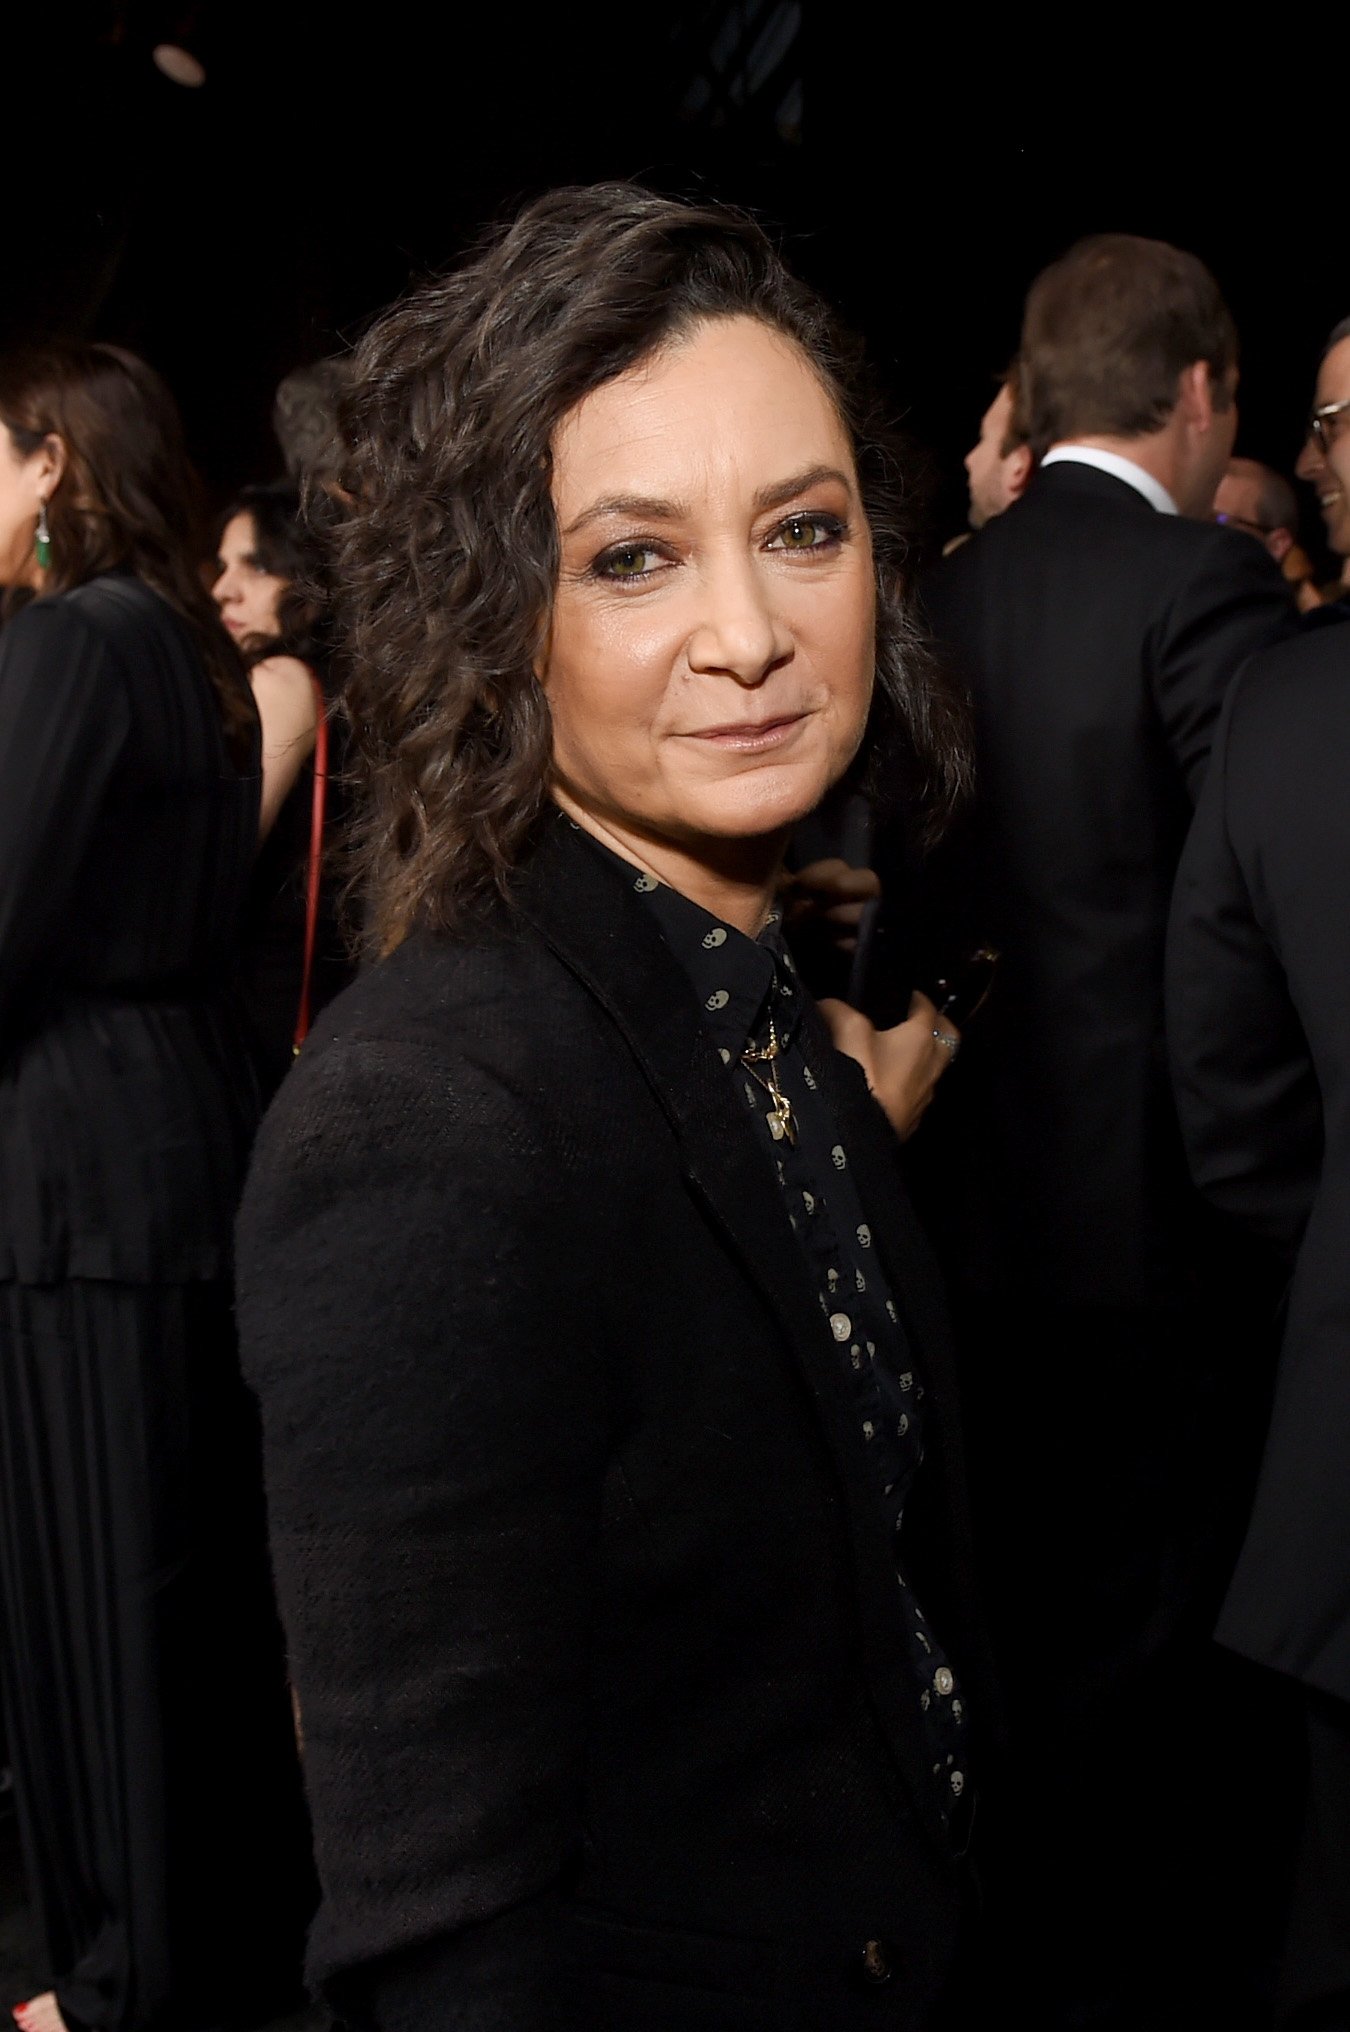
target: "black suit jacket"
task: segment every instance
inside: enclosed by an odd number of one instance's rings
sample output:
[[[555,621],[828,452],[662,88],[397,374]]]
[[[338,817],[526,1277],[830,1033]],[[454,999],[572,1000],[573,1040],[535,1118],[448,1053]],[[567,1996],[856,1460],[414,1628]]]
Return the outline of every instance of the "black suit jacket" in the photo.
[[[1350,632],[1326,628],[1254,662],[1231,701],[1179,873],[1169,943],[1169,1021],[1181,1123],[1197,1182],[1213,1202],[1296,1261],[1269,1435],[1251,1522],[1220,1624],[1219,1636],[1236,1650],[1350,1700],[1350,1064],[1350,803],[1345,782],[1350,746]]]
[[[394,2028],[771,2028],[920,2026],[953,1958],[960,1870],[941,1828],[904,1649],[890,1549],[841,1372],[773,1174],[676,961],[628,887],[560,823],[549,828],[519,887],[519,912],[476,940],[415,936],[332,1005],[264,1125],[239,1226],[239,1302],[245,1365],[263,1403],[275,1568],[301,1708],[323,1899],[311,1965],[352,2025]],[[946,1333],[932,1270],[900,1186],[893,1136],[854,1067],[816,1039],[820,1070],[847,1133],[864,1202],[929,1384],[933,1437],[907,1527],[920,1595],[963,1670],[970,1671],[966,1535]],[[868,1983],[866,1941],[884,1941],[890,1981]]]
[[[228,999],[242,898],[257,842],[258,767],[239,771],[227,757],[216,694],[186,627],[160,597],[127,573],[110,573],[64,595],[28,604],[0,636],[0,1277],[43,1282],[70,1276],[128,1281],[214,1277],[228,1266],[233,1211],[257,1111],[256,1090]]]
[[[936,631],[974,694],[978,775],[974,816],[946,869],[949,943],[992,941],[1004,955],[994,997],[972,1031],[944,1110],[946,1134],[960,1144],[971,1274],[978,1285],[1071,1303],[1131,1306],[1171,1301],[1188,1287],[1194,1252],[1194,1212],[1168,1087],[1163,1025],[1163,948],[1172,881],[1224,693],[1243,659],[1293,624],[1288,592],[1264,548],[1242,533],[1157,512],[1126,482],[1068,462],[1042,470],[1023,499],[946,560],[929,587]]]

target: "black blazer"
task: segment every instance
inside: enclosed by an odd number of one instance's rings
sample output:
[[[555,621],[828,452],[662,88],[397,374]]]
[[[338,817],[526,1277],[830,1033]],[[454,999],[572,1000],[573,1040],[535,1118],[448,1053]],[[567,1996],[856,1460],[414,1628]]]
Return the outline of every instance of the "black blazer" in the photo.
[[[1156,512],[1133,487],[1095,469],[1065,462],[1039,472],[1025,497],[945,561],[928,588],[936,631],[974,694],[978,774],[975,815],[946,870],[950,945],[992,940],[1004,955],[995,994],[972,1032],[944,1108],[946,1134],[959,1140],[974,1279],[994,1289],[1082,1304],[1141,1305],[1174,1299],[1189,1280],[1194,1212],[1168,1087],[1163,1027],[1163,952],[1170,889],[1223,696],[1242,660],[1294,624],[1287,588],[1263,547],[1241,532]]]
[[[218,1276],[228,1265],[233,1209],[257,1112],[255,1085],[227,999],[241,902],[258,835],[258,764],[238,771],[226,753],[215,692],[186,627],[160,597],[127,573],[114,573],[24,608],[0,635],[0,1277],[45,1282],[70,1276],[137,1281]]]
[[[774,1178],[674,957],[623,881],[563,825],[550,826],[519,887],[519,915],[473,942],[416,936],[332,1004],[264,1124],[239,1226],[239,1304],[245,1367],[262,1400],[275,1568],[299,1699],[324,1901],[312,1940],[312,1969],[353,2027],[508,2030],[920,2026],[953,1958],[961,1873],[938,1820],[905,1656],[890,1549],[835,1355]],[[933,1439],[907,1526],[921,1599],[964,1672],[970,1670],[966,1535],[947,1339],[933,1273],[898,1179],[894,1138],[854,1067],[816,1042],[874,1229],[929,1384]]]
[[[1197,1183],[1212,1201],[1296,1261],[1269,1436],[1251,1522],[1218,1631],[1233,1649],[1350,1700],[1350,1118],[1350,805],[1345,784],[1350,745],[1350,630],[1325,628],[1255,661],[1231,701],[1180,869],[1169,940],[1169,1025],[1181,1123]]]

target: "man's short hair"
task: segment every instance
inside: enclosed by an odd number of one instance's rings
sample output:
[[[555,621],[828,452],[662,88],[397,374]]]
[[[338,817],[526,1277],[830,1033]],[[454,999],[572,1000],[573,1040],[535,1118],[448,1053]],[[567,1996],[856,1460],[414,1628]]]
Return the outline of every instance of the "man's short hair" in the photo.
[[[1333,349],[1337,345],[1345,339],[1350,339],[1350,316],[1340,320],[1331,330],[1321,350],[1319,365]]]
[[[1006,387],[1010,398],[1007,422],[999,454],[1005,459],[1027,444],[1029,435],[1023,411],[1020,362],[1015,358],[1006,370],[1002,385]]]
[[[1179,375],[1195,362],[1206,362],[1216,387],[1223,388],[1238,359],[1237,331],[1214,278],[1196,256],[1162,242],[1125,234],[1101,234],[1082,240],[1036,278],[1027,297],[1020,354],[1021,409],[1034,453],[1040,458],[1054,443],[1086,436],[1135,437],[1151,433],[1163,426],[1177,403]]]
[[[320,483],[336,470],[338,450],[337,406],[351,373],[344,357],[328,357],[292,371],[278,384],[273,409],[273,426],[289,477],[298,484],[308,480]]]

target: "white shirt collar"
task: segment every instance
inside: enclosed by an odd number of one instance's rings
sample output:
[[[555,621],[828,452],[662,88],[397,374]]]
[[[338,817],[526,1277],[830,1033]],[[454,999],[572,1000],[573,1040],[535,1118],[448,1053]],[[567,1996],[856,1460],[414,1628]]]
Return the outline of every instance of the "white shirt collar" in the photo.
[[[1089,466],[1113,476],[1135,489],[1161,514],[1179,515],[1178,505],[1167,489],[1151,474],[1132,460],[1105,449],[1070,442],[1054,446],[1041,461],[1043,467],[1059,462],[1072,462]]]

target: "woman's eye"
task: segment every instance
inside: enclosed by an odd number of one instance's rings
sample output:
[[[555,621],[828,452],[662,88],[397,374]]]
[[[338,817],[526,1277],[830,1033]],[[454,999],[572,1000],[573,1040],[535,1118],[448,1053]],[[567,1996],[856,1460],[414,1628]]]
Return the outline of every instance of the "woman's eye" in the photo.
[[[648,544],[634,543],[619,546],[605,553],[597,560],[593,568],[600,576],[615,580],[631,580],[645,577],[653,568],[659,554]]]
[[[836,517],[819,514],[792,516],[779,525],[768,547],[794,551],[818,550],[833,545],[843,535],[843,525]]]

